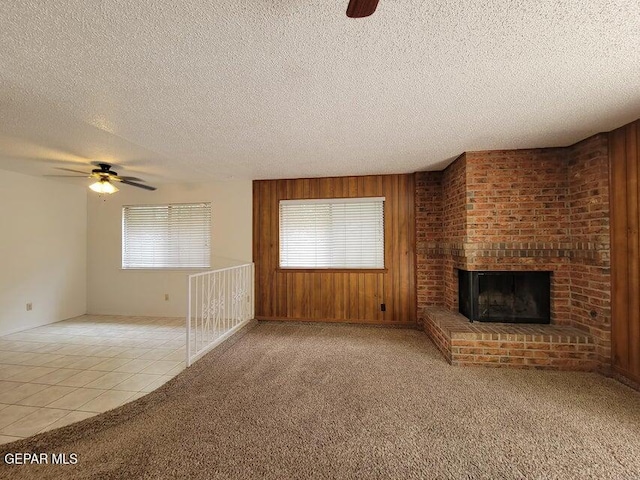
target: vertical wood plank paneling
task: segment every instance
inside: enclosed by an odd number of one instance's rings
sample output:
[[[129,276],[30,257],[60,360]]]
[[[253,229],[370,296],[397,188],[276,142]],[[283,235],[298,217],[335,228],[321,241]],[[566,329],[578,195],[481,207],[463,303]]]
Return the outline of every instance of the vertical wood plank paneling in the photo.
[[[277,266],[279,262],[279,245],[278,241],[279,237],[279,210],[277,207],[279,182],[274,182],[271,186],[271,199],[270,201],[271,213],[269,217],[270,222],[269,229],[271,266]],[[279,298],[277,288],[277,276],[274,271],[269,277],[269,283],[271,299],[271,311],[273,315],[278,316],[278,304]]]
[[[628,259],[638,259],[640,251],[638,243],[638,204],[639,200],[638,193],[638,164],[636,144],[636,124],[627,125],[626,132],[627,201],[627,231],[628,239],[627,243]],[[630,320],[634,318],[640,318],[640,286],[638,260],[634,264],[629,262],[627,270],[627,277],[629,292],[628,312],[627,316]],[[635,348],[630,340],[634,337],[634,328],[638,322],[631,321],[627,323],[627,368],[632,372],[637,369],[633,368],[638,364],[639,348]]]
[[[635,321],[629,321],[629,342],[631,346],[631,353],[630,358],[631,366],[630,370],[635,380],[640,384],[640,309],[635,311]],[[636,165],[640,165],[640,121],[635,121],[635,136],[631,141],[635,140],[635,160]],[[636,276],[640,276],[640,258],[634,266]],[[640,226],[640,208],[637,207],[636,224]],[[640,245],[640,228],[638,228],[637,240]],[[635,296],[640,297],[640,291],[636,290]],[[637,181],[638,189],[640,189],[640,181]],[[640,193],[637,194],[640,198]]]
[[[640,192],[640,171],[639,120],[610,133],[611,228],[612,328],[612,361],[615,371],[640,383]]]
[[[310,197],[308,198],[321,198],[320,196],[319,179],[315,178],[310,180]]]
[[[333,305],[334,319],[347,319],[345,312],[344,305],[344,281],[346,274],[341,273],[333,275],[334,288],[333,297]]]
[[[336,198],[335,191],[335,186],[336,182],[334,178],[322,178],[318,180],[319,184],[319,198]]]
[[[316,273],[314,274],[310,274],[310,278],[312,286],[309,295],[309,299],[311,310],[311,318],[322,319],[322,311],[323,313],[322,304],[322,273]]]
[[[309,179],[304,179],[299,181],[302,185],[303,191],[301,198],[306,199],[312,198],[311,197],[311,180]]]
[[[416,271],[417,265],[415,260],[416,246],[416,238],[415,217],[416,213],[415,204],[416,175],[411,175],[407,180],[408,184],[407,193],[413,196],[413,199],[407,203],[407,216],[408,246],[406,253],[406,263],[409,267],[408,278],[409,284],[408,291],[412,292],[407,302],[409,309],[408,313],[409,317],[415,320],[417,317],[417,293]]]
[[[303,310],[307,302],[305,302],[304,293],[305,290],[304,285],[304,278],[303,274],[299,273],[291,273],[292,277],[293,289],[293,294],[291,312],[288,316],[290,318],[302,318],[308,314]]]
[[[369,274],[359,273],[357,275],[357,288],[356,295],[358,299],[358,306],[356,319],[360,320],[366,318],[366,304],[367,300],[365,286],[365,277]]]
[[[274,312],[275,316],[279,317],[286,316],[287,294],[286,275],[275,275],[274,282],[274,299],[275,297]],[[278,216],[272,216],[271,232],[273,237],[275,231],[277,234],[278,241],[276,241],[278,246],[274,261],[279,262],[279,208],[278,210]],[[276,203],[279,199],[287,197],[287,180],[278,180],[276,183]]]
[[[347,197],[357,197],[358,195],[358,177],[347,177],[348,179],[348,193]]]
[[[330,320],[336,318],[335,314],[334,303],[335,292],[334,289],[334,279],[335,275],[331,273],[319,273],[321,287],[320,310],[319,318]]]
[[[628,351],[625,332],[627,323],[626,319],[628,315],[628,266],[625,260],[628,248],[627,235],[626,167],[626,152],[625,131],[617,130],[611,133],[610,147],[611,183],[611,210],[612,260],[611,264],[612,272],[612,334],[613,362],[614,366],[625,368],[627,364]]]
[[[414,175],[386,175],[377,176],[322,178],[263,181],[254,181],[254,261],[256,265],[256,317],[264,319],[322,320],[354,322],[415,324],[415,315],[413,217]],[[279,201],[283,199],[360,197],[361,196],[385,196],[385,272],[308,272],[279,270]],[[386,303],[387,311],[381,312],[380,303]]]
[[[358,273],[348,273],[349,281],[349,289],[347,294],[349,303],[349,313],[348,320],[355,321],[359,319],[359,308],[358,285]]]
[[[344,197],[349,197],[349,177],[341,177],[342,181],[342,187],[341,196]]]
[[[391,234],[392,238],[391,247],[391,258],[394,263],[399,260],[399,238],[398,234],[399,230],[398,217],[399,202],[394,202],[390,204],[391,225]],[[395,321],[400,321],[402,311],[399,290],[399,271],[397,267],[391,270],[391,281],[393,292],[392,298],[394,299],[394,303],[392,307],[392,314]],[[398,192],[398,177],[392,177],[390,183],[390,196],[393,198],[397,198]]]
[[[303,291],[302,295],[303,299],[303,313],[301,317],[295,317],[298,318],[313,318],[312,308],[313,304],[313,279],[311,274],[307,273],[302,273],[301,275],[303,279]]]
[[[413,239],[414,233],[414,223],[413,202],[409,201],[398,208],[398,240],[399,250],[398,254],[399,262],[398,268],[399,274],[399,288],[401,292],[415,291],[413,270],[414,266],[413,259],[414,243]],[[399,181],[399,193],[398,198],[411,198],[414,192],[413,176],[402,176]],[[400,319],[408,318],[412,318],[415,311],[412,296],[404,296],[401,303]]]
[[[378,305],[384,302],[384,274],[380,273],[376,275],[377,296],[378,300]],[[382,312],[380,308],[377,308],[376,311],[377,315],[376,319],[381,323],[387,321],[386,311]]]
[[[260,311],[264,312],[264,315],[271,316],[273,315],[271,299],[271,277],[274,267],[272,260],[272,253],[270,245],[271,233],[270,229],[272,213],[271,211],[272,191],[273,183],[264,183],[259,190],[261,196],[265,201],[260,203],[259,226],[259,240],[262,244],[260,248],[261,257],[259,257],[264,266],[259,269],[255,268],[259,273],[261,291],[259,295],[261,307]]]
[[[290,317],[293,315],[294,295],[294,273],[286,273],[287,296],[286,303],[286,317]]]
[[[384,278],[385,301],[387,313],[386,318],[391,322],[398,320],[395,306],[396,304],[396,287],[394,271],[395,271],[395,260],[393,253],[395,247],[396,239],[394,225],[394,202],[385,201],[384,211],[385,217],[385,265],[388,269],[388,273]],[[392,189],[393,178],[390,176],[383,177],[383,193],[386,198],[391,198],[393,194]]]
[[[363,274],[364,284],[364,319],[377,319],[378,316],[379,306],[377,299],[377,274]]]
[[[263,253],[262,250],[264,244],[260,236],[260,221],[262,213],[261,206],[259,202],[261,195],[259,190],[263,186],[259,183],[253,181],[252,188],[253,215],[252,222],[252,259],[262,258]],[[254,279],[254,293],[256,298],[262,298],[262,278],[259,276],[264,272],[256,269]],[[262,302],[256,302],[255,305],[256,309],[255,313],[258,314],[258,309],[262,307]]]

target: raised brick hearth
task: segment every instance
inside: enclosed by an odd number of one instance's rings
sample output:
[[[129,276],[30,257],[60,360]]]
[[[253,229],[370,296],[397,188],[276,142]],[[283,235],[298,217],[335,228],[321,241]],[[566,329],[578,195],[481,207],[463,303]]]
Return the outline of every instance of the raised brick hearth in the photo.
[[[460,314],[442,307],[426,307],[420,313],[425,330],[449,363],[453,365],[490,366],[498,367],[505,366],[520,368],[593,371],[598,367],[596,346],[591,335],[572,327],[556,325],[532,325],[470,322]]]

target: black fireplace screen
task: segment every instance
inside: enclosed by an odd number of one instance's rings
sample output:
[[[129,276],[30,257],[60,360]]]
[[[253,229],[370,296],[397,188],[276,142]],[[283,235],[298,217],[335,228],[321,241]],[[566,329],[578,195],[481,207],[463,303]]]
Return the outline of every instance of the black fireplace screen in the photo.
[[[458,274],[459,282],[459,311],[472,321],[522,323],[539,323],[546,324],[550,323],[550,272],[480,271],[473,271],[459,270]]]

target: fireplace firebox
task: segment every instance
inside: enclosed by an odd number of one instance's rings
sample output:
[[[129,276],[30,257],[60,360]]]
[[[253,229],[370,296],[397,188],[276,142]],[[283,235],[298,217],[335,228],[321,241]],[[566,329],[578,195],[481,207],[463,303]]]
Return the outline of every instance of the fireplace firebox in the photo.
[[[459,312],[472,321],[491,322],[550,324],[550,278],[551,272],[495,271],[474,271],[458,270],[459,299]]]

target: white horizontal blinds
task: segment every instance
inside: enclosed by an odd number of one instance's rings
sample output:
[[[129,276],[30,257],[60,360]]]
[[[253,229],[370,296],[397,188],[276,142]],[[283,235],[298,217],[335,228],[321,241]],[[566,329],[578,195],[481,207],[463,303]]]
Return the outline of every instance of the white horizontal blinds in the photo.
[[[211,203],[205,204],[179,204],[169,205],[169,247],[170,251],[169,260],[172,267],[210,267],[211,238]]]
[[[211,203],[124,206],[123,208],[122,268],[201,268],[210,266],[211,208]]]
[[[123,223],[122,268],[152,268],[160,266],[161,260],[168,256],[168,206],[124,206],[123,211]]]
[[[296,200],[285,200],[280,202],[280,266],[284,268],[384,268],[384,197],[373,197],[371,198]]]

